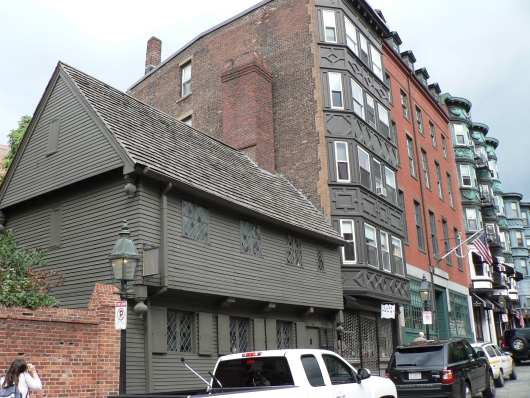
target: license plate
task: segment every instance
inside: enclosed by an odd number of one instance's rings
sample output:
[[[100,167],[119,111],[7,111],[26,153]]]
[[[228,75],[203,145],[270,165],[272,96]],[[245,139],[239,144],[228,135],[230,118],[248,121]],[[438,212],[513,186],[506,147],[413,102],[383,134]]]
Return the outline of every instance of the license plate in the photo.
[[[417,373],[409,373],[409,380],[417,380],[421,379],[421,373],[419,372],[415,372]]]

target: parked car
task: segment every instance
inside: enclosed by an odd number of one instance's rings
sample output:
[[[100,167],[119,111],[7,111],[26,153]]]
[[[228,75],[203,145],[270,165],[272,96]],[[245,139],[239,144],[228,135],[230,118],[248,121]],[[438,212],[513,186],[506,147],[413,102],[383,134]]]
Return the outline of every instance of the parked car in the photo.
[[[486,358],[478,355],[466,339],[453,338],[448,340],[429,341],[413,343],[397,347],[390,360],[386,373],[396,386],[398,398],[419,397],[423,396],[434,397],[461,397],[468,398],[481,391],[483,396],[489,398],[494,397],[496,392],[492,370]]]
[[[508,329],[504,331],[503,336],[501,343],[501,347],[503,350],[511,352],[514,360],[517,365],[523,360],[530,359],[530,328],[521,328],[519,329]]]
[[[124,394],[111,398],[169,398],[208,397],[225,394],[230,397],[239,398],[304,398],[327,397],[362,398],[393,398],[397,397],[395,385],[386,378],[371,375],[367,369],[356,370],[340,356],[331,351],[311,349],[288,349],[284,350],[259,351],[234,354],[219,357],[210,381],[208,381],[191,368],[182,357],[182,362],[206,384],[208,388],[198,391],[166,392],[142,394]]]
[[[517,376],[515,364],[510,354],[501,352],[499,347],[489,342],[485,342],[481,343],[474,343],[472,346],[479,356],[485,356],[488,360],[492,370],[496,387],[504,387],[504,378],[509,376],[510,380],[516,380]]]

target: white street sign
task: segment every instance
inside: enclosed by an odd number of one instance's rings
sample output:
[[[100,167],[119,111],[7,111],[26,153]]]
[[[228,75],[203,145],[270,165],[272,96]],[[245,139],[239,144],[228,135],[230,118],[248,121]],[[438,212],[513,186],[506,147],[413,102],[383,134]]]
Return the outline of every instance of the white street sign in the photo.
[[[123,300],[124,301],[119,301],[115,302],[115,329],[126,329],[127,319],[127,301]]]
[[[381,318],[387,318],[394,319],[395,317],[395,305],[393,304],[381,304]]]
[[[432,312],[430,311],[423,311],[423,324],[430,325],[432,324]]]

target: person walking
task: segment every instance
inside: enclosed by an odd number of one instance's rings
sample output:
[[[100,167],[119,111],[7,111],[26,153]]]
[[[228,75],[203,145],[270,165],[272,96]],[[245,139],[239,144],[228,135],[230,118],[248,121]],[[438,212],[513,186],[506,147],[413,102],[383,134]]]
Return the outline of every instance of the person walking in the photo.
[[[29,396],[29,390],[38,391],[42,390],[42,384],[34,365],[30,364],[27,364],[25,359],[19,358],[13,361],[5,377],[0,378],[0,386],[2,389],[14,386],[18,387],[18,390],[22,398],[25,398]]]
[[[419,336],[415,339],[414,338],[414,342],[422,342],[426,341],[426,338],[424,336],[424,332],[419,332]]]

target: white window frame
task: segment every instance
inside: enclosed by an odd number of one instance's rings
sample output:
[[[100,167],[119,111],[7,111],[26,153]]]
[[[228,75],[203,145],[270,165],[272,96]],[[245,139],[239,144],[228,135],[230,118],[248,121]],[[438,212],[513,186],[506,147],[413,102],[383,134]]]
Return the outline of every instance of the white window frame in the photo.
[[[346,17],[344,17],[345,23],[346,39],[348,47],[350,48],[355,55],[358,55],[358,48],[357,29],[350,20]]]
[[[521,210],[520,214],[523,221],[523,227],[529,226],[529,223],[528,214],[526,210]]]
[[[182,97],[184,97],[190,94],[191,92],[191,88],[192,68],[192,64],[193,63],[189,62],[181,68],[181,89]]]
[[[408,121],[410,116],[409,111],[408,99],[407,95],[404,91],[400,91],[400,94],[403,111],[403,115]]]
[[[358,153],[359,175],[359,182],[364,186],[370,190],[372,186],[371,181],[372,174],[371,171],[370,158],[369,154],[363,149],[359,146],[358,147]],[[365,186],[362,182],[362,170],[365,170],[368,174],[368,178],[369,186]],[[365,163],[367,167],[363,167],[361,163],[361,157],[365,157],[364,156],[366,157],[366,163]]]
[[[469,165],[460,165],[461,185],[463,187],[473,187],[473,181],[472,177],[471,166]],[[469,178],[469,184],[467,183],[466,182],[466,178]]]
[[[392,255],[393,259],[396,257],[400,259],[400,264],[399,271],[397,265],[394,260],[394,272],[399,275],[404,275],[404,269],[403,256],[402,245],[401,240],[397,238],[392,236],[391,240],[392,248]],[[394,247],[398,249],[399,253],[395,253]]]
[[[366,107],[365,105],[366,111],[366,119],[367,123],[375,129],[377,129],[376,119],[375,108],[375,101],[372,96],[367,93],[366,94]]]
[[[448,188],[448,190],[450,202],[451,207],[454,208],[454,199],[453,194],[452,179],[450,174],[448,173],[446,173]]]
[[[365,63],[368,67],[370,62],[369,57],[369,49],[368,42],[365,36],[360,33],[359,34],[359,57],[363,63]]]
[[[438,190],[439,198],[443,200],[444,198],[443,193],[443,189],[441,177],[441,170],[440,166],[436,161],[435,164],[435,171],[437,184]]]
[[[431,142],[433,147],[436,148],[437,148],[437,144],[435,127],[433,123],[430,120],[429,122],[429,126],[431,137]]]
[[[354,260],[346,260],[345,255],[344,246],[342,246],[341,250],[342,254],[342,258],[343,264],[356,264],[357,262],[357,257],[355,241],[355,224],[354,220],[341,219],[340,221],[341,235],[346,242],[350,242],[353,243],[352,248],[353,246],[353,250]],[[345,224],[349,224],[351,228],[351,230],[352,240],[346,240],[344,237],[345,230],[344,226]]]
[[[522,231],[515,230],[515,240],[517,244],[516,248],[517,247],[524,247],[524,235]]]
[[[325,42],[337,43],[337,35],[336,22],[335,11],[333,10],[324,10],[322,11],[323,15],[324,35]],[[328,40],[328,29],[332,29],[333,31],[334,40]]]
[[[498,214],[502,214],[503,215],[505,214],[504,209],[504,204],[502,196],[496,195],[494,195],[494,201],[496,208],[497,215]]]
[[[387,190],[387,199],[393,203],[396,203],[396,191],[397,193],[396,184],[396,173],[392,170],[385,166],[385,183]],[[393,196],[389,193],[393,191]],[[389,191],[389,187],[391,188]]]
[[[360,85],[352,79],[350,79],[351,81],[352,93],[353,107],[353,111],[364,120],[365,120],[364,108],[364,100],[363,91]]]
[[[375,267],[379,268],[379,251],[377,239],[377,229],[369,224],[365,223],[364,224],[364,232],[365,242],[367,249],[367,253],[366,264]],[[369,259],[370,255],[369,256],[370,246],[376,253],[375,258],[376,264],[373,264],[369,263]],[[373,234],[373,239],[368,237],[367,230],[371,230]],[[373,244],[369,243],[369,239],[373,242]]]
[[[447,141],[446,137],[442,134],[441,133],[442,147],[445,160],[446,159],[448,159],[447,142]]]
[[[390,272],[391,271],[390,250],[388,233],[383,231],[380,231],[380,244],[381,248],[382,266],[383,270]]]
[[[515,218],[519,218],[519,212],[518,207],[516,202],[510,202],[510,217]]]
[[[372,45],[370,43],[370,48],[372,64],[372,70],[376,76],[383,80],[383,73],[382,56],[380,52]]]
[[[469,231],[478,231],[479,227],[479,221],[477,216],[477,212],[475,208],[465,208],[465,213],[467,229]],[[474,220],[476,225],[474,229],[471,228],[470,224],[470,220]]]
[[[424,136],[425,134],[424,129],[422,112],[420,108],[416,106],[416,116],[418,128],[419,133]]]
[[[380,123],[380,127],[379,130],[384,136],[389,137],[390,137],[390,132],[389,115],[387,110],[379,103],[377,103],[378,117]]]
[[[338,73],[329,72],[328,75],[330,94],[330,104],[332,109],[344,109],[343,95],[342,80],[342,74]],[[340,92],[340,98],[341,106],[334,106],[333,92]],[[338,90],[335,86],[338,82]]]
[[[372,164],[375,185],[375,189],[384,187],[383,186],[383,168],[381,164],[377,159],[373,158],[372,157],[372,161],[373,165]],[[378,177],[376,172],[378,168],[379,172],[379,177]]]
[[[465,146],[467,145],[466,132],[465,126],[462,124],[455,124],[453,125],[455,136],[455,145],[460,146]],[[459,142],[459,137],[461,137],[461,141],[463,141],[464,142]]]
[[[413,139],[407,135],[407,150],[409,161],[409,165],[410,171],[412,176],[415,177],[417,176],[415,167],[414,150],[414,146]]]
[[[350,171],[350,165],[348,147],[348,143],[340,141],[335,141],[335,158],[336,176],[338,182],[351,182]],[[347,168],[347,173],[348,175],[346,179],[341,179],[339,171],[339,163],[345,163]],[[339,159],[339,146],[344,147],[345,153],[345,159]]]
[[[426,186],[426,188],[430,190],[432,188],[431,187],[428,164],[427,152],[423,150],[421,152],[422,160],[422,164],[424,175]]]

